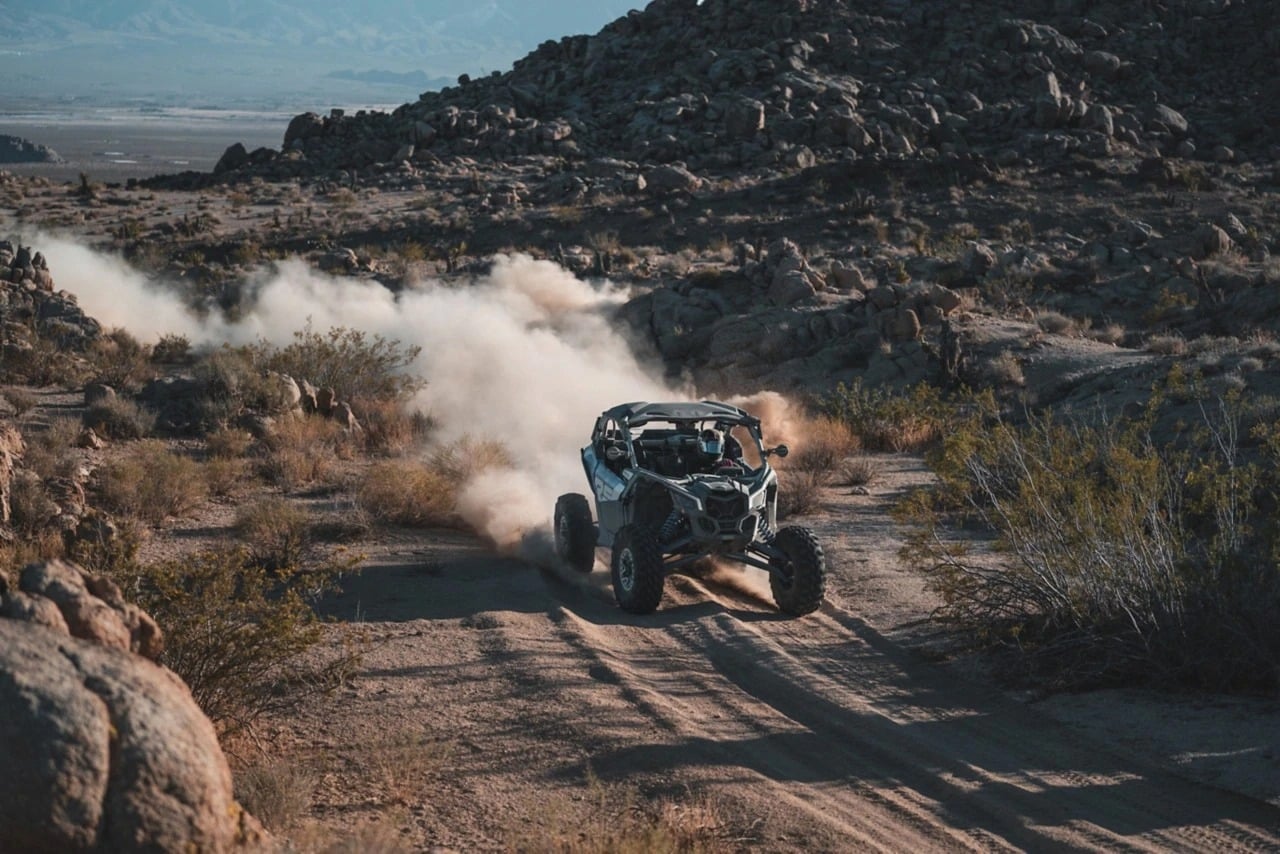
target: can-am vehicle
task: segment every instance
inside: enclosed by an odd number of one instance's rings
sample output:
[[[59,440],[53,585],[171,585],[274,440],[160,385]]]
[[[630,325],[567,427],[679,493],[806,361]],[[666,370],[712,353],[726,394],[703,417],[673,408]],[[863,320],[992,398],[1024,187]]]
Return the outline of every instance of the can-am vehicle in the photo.
[[[574,493],[559,496],[553,516],[557,556],[583,574],[593,570],[596,546],[611,548],[612,584],[619,606],[639,615],[654,611],[660,603],[666,574],[712,555],[768,571],[775,603],[782,612],[800,617],[819,608],[824,598],[826,565],[823,549],[811,529],[798,526],[777,527],[778,480],[768,458],[787,456],[788,446],[765,447],[759,419],[736,407],[716,401],[659,403],[632,402],[602,412],[581,457],[595,502],[597,524],[586,496]]]

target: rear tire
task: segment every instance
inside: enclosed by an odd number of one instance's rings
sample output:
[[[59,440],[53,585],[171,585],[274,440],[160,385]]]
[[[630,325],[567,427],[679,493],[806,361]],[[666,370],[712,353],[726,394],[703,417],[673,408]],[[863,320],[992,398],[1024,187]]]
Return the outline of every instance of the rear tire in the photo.
[[[665,570],[661,549],[655,534],[649,528],[632,524],[625,526],[618,531],[612,549],[611,570],[614,593],[619,606],[625,611],[636,614],[647,614],[653,612],[661,601],[665,577]]]
[[[554,521],[555,549],[557,556],[575,570],[582,573],[590,573],[594,566],[597,533],[588,501],[583,495],[570,493],[560,496],[556,503]]]
[[[780,529],[775,536],[772,544],[784,553],[788,566],[782,568],[790,573],[789,580],[775,573],[770,574],[771,589],[776,603],[781,612],[794,616],[803,616],[817,610],[822,604],[825,594],[826,560],[821,544],[810,528],[789,525]]]

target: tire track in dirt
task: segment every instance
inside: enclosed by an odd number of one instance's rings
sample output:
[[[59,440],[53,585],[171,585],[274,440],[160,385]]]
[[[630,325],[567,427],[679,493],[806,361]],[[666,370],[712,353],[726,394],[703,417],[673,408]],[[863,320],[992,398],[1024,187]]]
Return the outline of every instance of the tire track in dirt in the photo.
[[[1201,850],[1280,850],[1280,812],[1263,804],[1187,782],[1157,770],[1138,767],[1089,744],[1023,706],[951,676],[901,650],[845,610],[829,605],[811,618],[790,621],[744,604],[742,594],[687,578],[671,584],[663,612],[626,623],[595,605],[563,607],[560,636],[606,673],[639,712],[677,739],[676,743],[632,744],[596,757],[596,772],[624,774],[638,768],[674,771],[705,763],[748,772],[756,783],[774,788],[769,797],[789,801],[858,848],[894,850],[1016,849]]]

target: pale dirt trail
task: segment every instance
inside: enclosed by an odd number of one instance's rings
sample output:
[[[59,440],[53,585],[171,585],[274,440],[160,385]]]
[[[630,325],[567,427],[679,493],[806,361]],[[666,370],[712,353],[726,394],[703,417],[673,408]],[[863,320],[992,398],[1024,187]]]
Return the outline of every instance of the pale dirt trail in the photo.
[[[590,578],[566,578],[517,561],[491,558],[461,537],[406,538],[386,545],[365,574],[333,607],[338,615],[362,614],[374,639],[362,676],[343,696],[314,706],[276,734],[302,759],[326,749],[349,766],[406,734],[448,747],[421,792],[392,798],[348,786],[340,769],[327,774],[316,798],[316,817],[335,828],[350,827],[391,807],[409,811],[408,845],[444,845],[466,850],[517,847],[583,810],[584,777],[632,786],[644,796],[705,794],[716,803],[734,845],[755,850],[892,851],[1013,850],[1280,850],[1280,808],[1191,782],[1106,750],[1012,699],[932,664],[894,638],[886,598],[894,587],[900,604],[924,596],[890,568],[893,527],[883,515],[894,489],[921,476],[912,463],[889,463],[889,484],[870,499],[833,496],[828,512],[813,521],[833,549],[833,596],[821,612],[801,620],[783,619],[755,594],[761,580],[671,578],[659,613],[633,618],[614,608],[602,561]],[[880,604],[861,613],[854,597],[879,588]]]

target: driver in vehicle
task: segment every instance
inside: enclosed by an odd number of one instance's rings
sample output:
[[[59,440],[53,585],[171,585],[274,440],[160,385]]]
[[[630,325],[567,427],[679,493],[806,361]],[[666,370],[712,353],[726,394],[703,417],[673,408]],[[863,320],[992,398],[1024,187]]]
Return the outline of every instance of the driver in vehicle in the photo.
[[[699,437],[698,448],[703,471],[710,473],[722,466],[737,466],[741,464],[742,450],[740,443],[726,432],[709,428],[702,431]]]

